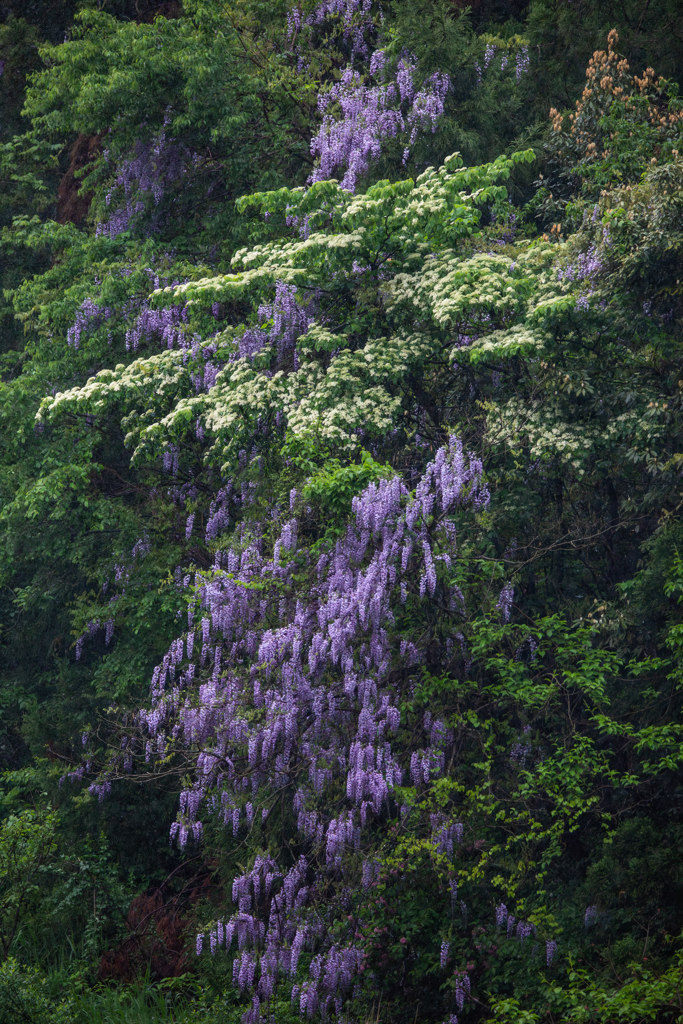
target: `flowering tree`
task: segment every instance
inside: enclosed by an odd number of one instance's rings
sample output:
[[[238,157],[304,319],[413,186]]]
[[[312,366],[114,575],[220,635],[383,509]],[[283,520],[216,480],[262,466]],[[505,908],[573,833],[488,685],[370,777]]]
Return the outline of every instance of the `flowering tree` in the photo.
[[[187,311],[189,332],[207,308],[250,302],[252,319],[231,324],[205,343],[181,339],[179,347],[100,373],[85,385],[45,400],[41,416],[48,423],[75,412],[100,418],[112,406],[123,412],[137,461],[162,458],[187,513],[186,538],[194,538],[201,516],[214,567],[179,569],[176,585],[189,621],[154,672],[150,702],[121,733],[121,746],[90,789],[103,798],[119,773],[175,769],[186,777],[172,834],[182,846],[220,837],[252,852],[246,869],[234,867],[232,898],[197,935],[199,955],[232,956],[234,983],[247,1001],[246,1020],[256,1021],[284,985],[302,1012],[344,1012],[394,986],[413,994],[428,971],[442,971],[444,995],[430,1009],[436,1020],[462,1011],[495,973],[490,959],[499,955],[523,971],[543,941],[546,968],[552,968],[564,940],[555,916],[538,893],[569,835],[599,811],[598,779],[619,775],[605,736],[625,735],[609,699],[610,681],[625,669],[616,655],[592,646],[590,625],[571,629],[550,614],[529,623],[519,617],[518,588],[526,560],[540,557],[518,523],[505,551],[487,554],[486,521],[496,509],[479,455],[467,454],[461,434],[479,438],[494,475],[503,473],[508,445],[526,450],[527,480],[547,478],[556,459],[581,494],[601,453],[645,435],[645,399],[614,407],[606,424],[601,408],[581,400],[557,361],[579,332],[612,331],[623,314],[605,290],[619,236],[608,197],[571,240],[522,243],[509,252],[505,180],[526,155],[466,169],[456,155],[414,181],[378,184],[357,197],[334,182],[256,195],[242,205],[263,215],[272,239],[235,255],[234,272],[159,288],[149,302]],[[206,514],[182,477],[202,478],[198,460],[221,472],[221,487]],[[575,696],[585,710],[571,744],[560,743],[549,724]],[[410,874],[424,904],[429,940],[412,933],[403,886]],[[595,354],[595,374],[603,371],[616,337]],[[532,849],[533,877],[514,853]],[[499,226],[483,232],[484,215]],[[592,364],[581,350],[581,373]]]

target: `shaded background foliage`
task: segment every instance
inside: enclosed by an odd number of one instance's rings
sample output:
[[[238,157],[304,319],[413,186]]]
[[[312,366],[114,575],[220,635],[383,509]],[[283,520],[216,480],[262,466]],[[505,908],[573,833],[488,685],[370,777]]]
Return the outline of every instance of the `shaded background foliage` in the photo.
[[[146,698],[154,669],[185,625],[187,573],[211,573],[227,521],[248,523],[303,488],[302,544],[317,553],[346,530],[353,495],[396,470],[411,489],[452,428],[482,457],[492,501],[459,546],[460,585],[474,609],[464,629],[471,652],[453,667],[431,646],[422,668],[401,669],[402,753],[417,747],[425,709],[460,724],[462,776],[448,772],[432,792],[403,794],[417,809],[414,827],[389,810],[370,829],[380,874],[354,897],[369,979],[347,1011],[361,1019],[381,1000],[387,1019],[613,1020],[674,1020],[681,931],[679,609],[681,231],[680,85],[683,26],[678,2],[389,3],[364,26],[371,49],[380,37],[391,59],[414,54],[417,88],[438,70],[451,76],[443,114],[417,138],[404,167],[401,139],[389,136],[356,187],[359,198],[378,183],[414,177],[458,149],[468,167],[531,147],[537,164],[515,163],[503,198],[482,201],[480,233],[451,240],[476,300],[443,326],[427,277],[416,300],[399,297],[388,314],[381,278],[330,278],[324,259],[296,281],[318,304],[312,314],[353,352],[418,320],[440,354],[453,331],[469,340],[451,373],[440,358],[416,363],[394,389],[404,417],[352,450],[319,437],[288,437],[279,425],[255,454],[235,429],[209,426],[212,386],[243,329],[275,333],[272,286],[306,218],[346,208],[340,193],[299,193],[315,167],[309,144],[321,121],[316,99],[356,57],[338,20],[311,29],[303,64],[282,3],[54,3],[2,5],[0,60],[2,458],[0,480],[2,853],[34,871],[2,966],[0,1020],[53,1019],[239,1018],[248,1006],[233,983],[231,957],[194,956],[194,934],[231,914],[231,883],[269,843],[288,869],[307,848],[284,809],[273,832],[236,846],[230,829],[206,819],[203,843],[171,848],[167,838],[191,764],[170,751],[156,774],[142,768],[102,802],[79,781],[58,783],[92,749],[91,773],[107,765],[108,749]],[[229,272],[237,249],[273,242],[275,255],[263,291],[196,284]],[[454,812],[451,784],[469,794],[468,840],[453,864],[435,854],[428,815]],[[36,422],[44,398],[82,388],[103,369],[114,382],[100,410],[76,399]],[[595,50],[625,58],[626,107],[613,79],[586,98],[586,69]],[[504,825],[520,844],[505,851],[483,807],[482,760]],[[556,793],[549,764],[567,779],[578,772],[558,829],[549,825]],[[404,640],[438,628],[418,601],[401,627]],[[95,991],[95,981],[144,978],[157,987]],[[496,602],[507,579],[515,585],[510,624],[501,623]],[[0,895],[3,930],[18,890],[9,869]],[[402,242],[383,281],[415,271]],[[590,740],[590,771],[571,760],[575,733]],[[327,370],[341,344],[320,334],[316,359]],[[522,841],[516,816],[546,831],[541,843]],[[537,936],[505,937],[511,915],[534,926]],[[388,211],[400,208],[401,190],[378,185]],[[564,671],[555,705],[536,693]],[[149,301],[153,289],[178,286],[173,304]],[[513,316],[502,283],[521,275]],[[258,369],[292,372],[296,338],[280,363]],[[199,410],[161,422],[195,395]],[[650,67],[669,82],[632,85]],[[429,225],[424,236],[437,254],[445,244]],[[290,1011],[288,990],[273,1011],[284,1020]],[[203,431],[221,443],[207,461]],[[281,316],[301,309],[287,292]],[[528,71],[514,75],[519,52],[528,56]],[[221,495],[228,477],[241,501]],[[573,109],[582,133],[568,131]],[[460,875],[458,902],[448,887]]]

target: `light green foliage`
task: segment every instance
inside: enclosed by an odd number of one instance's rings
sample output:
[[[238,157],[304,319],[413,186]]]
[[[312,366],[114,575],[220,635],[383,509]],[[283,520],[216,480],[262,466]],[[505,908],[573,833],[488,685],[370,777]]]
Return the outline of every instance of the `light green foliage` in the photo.
[[[196,281],[157,292],[155,298],[195,303],[250,297],[256,307],[278,280],[295,286],[305,295],[325,288],[350,315],[341,317],[337,335],[317,324],[298,344],[301,367],[285,376],[280,370],[267,378],[245,359],[227,365],[208,395],[176,401],[183,372],[187,391],[192,367],[176,353],[103,371],[85,386],[43,401],[41,414],[44,419],[71,407],[100,412],[104,405],[122,398],[134,408],[141,396],[153,391],[155,403],[169,393],[175,405],[160,422],[143,426],[139,409],[138,457],[162,434],[193,427],[198,416],[216,439],[216,454],[235,455],[257,418],[284,412],[293,434],[315,434],[324,445],[354,446],[353,433],[360,424],[372,435],[384,436],[396,423],[409,390],[405,381],[412,375],[422,375],[424,365],[444,347],[439,308],[435,333],[406,333],[412,319],[406,308],[416,282],[422,299],[432,279],[428,269],[437,253],[472,235],[479,223],[482,207],[504,200],[506,190],[496,182],[507,179],[514,164],[533,157],[528,153],[479,168],[464,169],[457,154],[447,160],[438,172],[430,169],[414,182],[380,183],[361,196],[351,196],[332,183],[320,183],[304,194],[283,190],[249,200],[276,218],[286,213],[312,225],[331,214],[331,225],[300,240],[284,242],[279,240],[237,253],[233,262],[246,268],[240,273]],[[488,311],[492,303],[486,278],[481,303]],[[472,260],[474,273],[485,271],[476,255]],[[482,310],[467,307],[474,320]],[[137,431],[130,432],[127,443],[137,441]],[[371,272],[382,266],[379,282]],[[375,336],[386,326],[390,336]],[[338,351],[331,358],[327,355],[333,345]],[[481,282],[473,278],[471,292]]]
[[[324,514],[329,513],[342,521],[350,514],[352,498],[361,492],[368,484],[390,476],[392,471],[385,465],[375,462],[367,450],[362,450],[360,463],[343,464],[340,460],[326,457],[321,468],[316,468],[314,463],[298,454],[294,459],[301,468],[314,470],[302,489],[302,496],[305,501],[311,501],[320,505]],[[293,438],[288,445],[288,450],[293,451],[302,448],[297,443],[297,438]],[[310,455],[320,456],[319,448],[308,445]]]
[[[674,954],[672,965],[660,975],[638,962],[630,964],[622,985],[610,991],[595,982],[588,971],[580,968],[570,960],[566,969],[566,983],[561,985],[549,980],[545,993],[549,1012],[568,1022],[604,1024],[647,1024],[663,1020],[680,1021],[680,987],[682,974],[681,955],[680,950]],[[522,1009],[516,999],[492,1001],[493,1020],[502,1024],[535,1024],[543,1018],[540,1014]]]
[[[11,956],[0,963],[0,1024],[70,1024],[74,1019],[75,1007],[71,999],[63,1000],[53,994],[50,979],[33,967],[23,967]]]
[[[20,926],[28,915],[37,910],[40,902],[39,871],[51,862],[56,849],[55,838],[56,821],[54,812],[24,809],[11,814],[0,822],[0,944],[3,960],[7,959]]]

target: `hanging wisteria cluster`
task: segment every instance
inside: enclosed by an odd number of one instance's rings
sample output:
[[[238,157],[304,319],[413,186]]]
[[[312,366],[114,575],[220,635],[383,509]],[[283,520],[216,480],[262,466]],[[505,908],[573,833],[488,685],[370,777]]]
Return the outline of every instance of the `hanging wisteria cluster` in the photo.
[[[151,199],[153,209],[159,205],[171,183],[178,181],[196,159],[190,153],[167,136],[168,116],[164,128],[148,143],[136,142],[134,155],[118,164],[116,176],[105,197],[108,215],[97,224],[96,233],[113,239],[127,230],[133,221],[147,210]],[[153,222],[149,229],[150,233],[154,230]],[[110,154],[105,150],[105,160]]]
[[[602,257],[595,245],[591,245],[585,252],[579,252],[574,261],[557,270],[557,279],[569,282],[588,280],[592,281],[604,268]]]
[[[289,42],[294,44],[304,26],[310,28],[323,25],[328,19],[338,19],[340,23],[342,41],[349,47],[351,63],[356,57],[367,58],[370,54],[367,36],[372,33],[373,26],[372,9],[372,0],[322,0],[311,14],[304,19],[299,6],[294,6],[289,12],[287,18]],[[297,45],[296,50],[300,64],[304,58],[302,47]]]
[[[368,84],[351,66],[344,71],[340,81],[318,96],[318,107],[323,117],[321,126],[311,142],[311,153],[319,158],[310,180],[314,182],[332,178],[339,169],[345,169],[340,186],[353,193],[357,181],[381,155],[383,143],[403,132],[409,132],[408,144],[404,151],[404,164],[420,132],[427,130],[435,131],[444,110],[450,79],[445,73],[435,71],[418,90],[413,80],[418,62],[411,54],[406,55],[399,61],[395,81],[384,82],[386,68],[384,51],[373,52],[370,62],[370,74],[381,80],[376,84]]]
[[[590,305],[589,301],[595,292],[596,280],[604,269],[604,263],[601,253],[594,244],[589,246],[587,250],[578,252],[573,259],[557,269],[557,281],[564,281],[570,287],[576,282],[582,282],[584,287],[582,292],[577,299],[576,308],[580,310],[587,310]]]
[[[75,645],[75,655],[77,662],[81,657],[85,640],[94,638],[104,629],[106,646],[110,645],[114,635],[115,623],[114,617],[116,604],[126,592],[126,588],[134,563],[142,561],[149,554],[151,547],[149,538],[146,534],[137,540],[130,553],[130,559],[114,565],[114,583],[118,585],[117,590],[109,599],[106,614],[103,623],[100,617],[89,621],[84,632],[77,637]],[[103,595],[107,594],[110,580],[106,579],[101,587]]]
[[[343,73],[341,81],[319,97],[318,105],[323,117],[322,125],[311,142],[311,153],[320,159],[311,177],[311,181],[326,180],[334,177],[337,168],[346,168],[340,184],[347,190],[354,192],[357,178],[367,170],[371,162],[380,158],[383,140],[397,135],[406,126],[401,112],[393,106],[396,91],[393,85],[368,86],[362,83],[359,73],[350,68]],[[341,116],[326,114],[327,107],[337,103]]]
[[[87,336],[90,332],[94,331],[111,318],[113,312],[110,307],[102,307],[94,300],[86,297],[77,311],[73,324],[67,331],[67,344],[76,350],[80,348],[81,339],[83,335]]]
[[[319,158],[309,181],[314,182],[330,179],[343,170],[341,184],[345,190],[355,191],[357,181],[381,155],[383,146],[401,133],[407,134],[404,163],[419,134],[428,129],[435,130],[444,110],[450,80],[447,74],[438,71],[426,79],[418,90],[414,80],[418,62],[412,54],[404,53],[398,61],[393,75],[379,36],[378,27],[382,20],[381,10],[373,8],[372,0],[323,0],[305,20],[298,7],[292,8],[288,16],[289,41],[294,45],[300,72],[308,67],[306,47],[299,42],[304,28],[309,32],[327,23],[339,26],[339,42],[349,59],[339,81],[318,93],[318,108],[323,120],[310,145],[312,156]]]
[[[396,812],[391,795],[397,785],[412,783],[420,792],[443,773],[452,736],[444,721],[427,713],[422,723],[423,745],[408,752],[398,740],[401,719],[395,669],[423,656],[418,648],[401,647],[396,635],[405,604],[427,596],[441,607],[457,644],[464,609],[463,596],[453,579],[456,556],[456,520],[460,509],[484,510],[490,500],[479,463],[453,436],[428,464],[412,496],[398,476],[370,484],[353,501],[354,520],[336,543],[319,552],[315,560],[300,539],[296,491],[286,512],[274,510],[269,522],[240,525],[208,576],[196,575],[186,634],[175,641],[153,675],[150,707],[138,713],[148,763],[176,751],[194,764],[194,782],[180,794],[180,812],[171,834],[182,845],[203,835],[202,817],[210,815],[224,823],[236,837],[267,826],[274,808],[287,800],[307,851],[290,869],[259,856],[250,871],[233,881],[234,915],[197,938],[197,951],[227,949],[236,941],[235,984],[253,1000],[244,1022],[257,1020],[280,978],[296,980],[293,997],[306,1013],[341,1011],[367,954],[352,927],[344,937],[332,936],[315,898],[332,884],[347,903],[355,886],[366,890],[379,880],[379,866],[371,857],[371,822],[387,811]],[[431,817],[433,849],[451,858],[463,838],[465,825],[442,812]],[[215,501],[206,533],[215,536],[214,518],[227,522],[228,490]],[[304,949],[313,956],[307,979],[296,982],[299,957]],[[452,651],[454,643],[448,636],[442,643]]]
[[[121,311],[126,318],[134,317],[132,324],[127,329],[125,335],[125,346],[128,351],[137,352],[142,341],[157,339],[162,346],[170,349],[176,346],[186,347],[190,344],[186,337],[184,328],[188,320],[188,313],[185,304],[159,309],[151,307],[146,298],[141,301],[130,300]],[[81,340],[88,337],[101,327],[111,321],[114,313],[112,307],[100,305],[94,298],[85,298],[77,310],[72,326],[67,329],[67,344],[77,350],[81,348]],[[159,287],[161,283],[160,276],[147,267],[147,274],[153,287]],[[112,343],[112,331],[108,328],[107,335],[108,344]],[[180,284],[180,281],[172,281],[173,286]]]
[[[376,25],[371,0],[324,0],[306,20],[297,7],[293,8],[288,16],[288,30],[290,43],[298,39],[303,27],[320,26],[330,19],[340,22],[342,42],[349,48],[349,61],[338,82],[318,94],[318,108],[323,121],[311,141],[311,154],[318,159],[309,182],[328,180],[342,172],[341,188],[354,192],[359,178],[379,159],[388,140],[405,135],[404,164],[420,134],[435,131],[445,110],[446,98],[451,85],[450,75],[443,71],[436,71],[424,80],[419,88],[416,84],[417,60],[413,54],[404,51],[393,70]],[[515,53],[515,77],[518,85],[529,70],[528,46],[522,44]],[[482,64],[475,62],[477,85],[481,84],[484,71],[493,63],[498,48],[494,43],[487,43]],[[296,48],[299,71],[308,66],[303,47],[299,43]],[[510,65],[510,51],[504,50],[499,63],[501,73]],[[362,71],[358,68],[359,58],[363,62]]]
[[[297,339],[306,333],[313,322],[313,299],[309,298],[302,303],[297,300],[297,287],[278,280],[275,285],[276,290],[273,302],[260,305],[257,313],[260,326],[246,329],[239,340],[237,356],[251,358],[267,344],[272,344],[276,351],[279,365],[288,357],[293,356],[295,369],[297,365],[297,355],[294,347]]]
[[[160,340],[161,344],[170,349],[179,343],[183,336],[182,326],[187,322],[188,318],[187,310],[185,305],[174,306],[161,309],[150,308],[149,302],[145,300],[141,306],[140,311],[131,327],[126,332],[125,341],[126,349],[133,352],[137,351],[143,339],[149,339],[155,336]]]
[[[477,86],[482,84],[484,74],[488,68],[499,68],[500,72],[505,72],[510,65],[510,51],[504,48],[500,61],[494,59],[499,47],[492,43],[487,43],[482,62],[475,61],[474,66],[476,76]],[[515,74],[516,84],[520,84],[524,75],[528,73],[530,68],[528,46],[522,44],[515,54]]]

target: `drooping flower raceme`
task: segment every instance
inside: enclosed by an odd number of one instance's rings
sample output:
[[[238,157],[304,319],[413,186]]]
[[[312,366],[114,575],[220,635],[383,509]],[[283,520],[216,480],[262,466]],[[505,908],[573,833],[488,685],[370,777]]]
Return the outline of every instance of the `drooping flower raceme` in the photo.
[[[188,318],[186,306],[174,306],[161,309],[150,308],[149,303],[145,301],[141,305],[140,311],[131,327],[127,330],[125,340],[127,350],[137,351],[142,339],[156,336],[166,348],[172,348],[182,339],[182,325],[186,323]]]
[[[91,298],[86,298],[77,311],[73,324],[67,331],[67,344],[77,350],[79,349],[81,336],[95,330],[111,317],[113,311],[108,307],[102,307]]]
[[[414,58],[410,54],[399,61],[395,82],[367,84],[356,70],[348,68],[343,72],[341,80],[318,97],[318,107],[323,116],[322,126],[311,141],[311,153],[320,159],[311,177],[312,182],[333,178],[338,169],[346,168],[340,187],[354,192],[357,180],[381,155],[383,143],[402,132],[410,131],[409,141],[404,153],[404,163],[419,134],[428,129],[435,130],[444,110],[450,79],[444,72],[436,72],[425,81],[420,89],[416,91],[413,78],[417,66]],[[372,73],[384,78],[383,51],[375,51],[370,63]],[[332,114],[335,104],[339,112]]]
[[[114,181],[105,197],[108,213],[107,217],[98,223],[96,233],[113,239],[128,229],[136,218],[146,210],[151,199],[153,208],[159,205],[170,184],[183,176],[192,160],[192,154],[167,137],[166,126],[148,143],[138,141],[135,146],[135,155],[122,161],[117,167]],[[110,155],[105,151],[105,159]]]
[[[452,566],[455,560],[453,518],[461,508],[485,508],[489,499],[480,463],[453,437],[426,468],[412,496],[398,476],[369,484],[353,501],[354,520],[339,539],[312,560],[308,549],[300,546],[296,494],[271,547],[266,525],[240,526],[208,578],[197,575],[199,639],[194,628],[173,644],[152,677],[151,706],[138,714],[149,760],[180,750],[196,765],[193,781],[181,794],[180,812],[171,832],[181,845],[202,835],[202,813],[218,816],[235,836],[267,826],[272,807],[287,800],[307,851],[290,870],[262,858],[232,885],[236,912],[209,934],[209,949],[229,948],[235,939],[241,952],[235,963],[235,984],[253,997],[248,1020],[257,1020],[261,1004],[269,1000],[279,975],[295,977],[301,951],[315,952],[308,979],[296,990],[300,1008],[308,1013],[342,1004],[365,957],[363,944],[352,931],[342,939],[330,933],[316,911],[315,894],[329,880],[365,889],[375,884],[378,868],[365,856],[356,882],[354,864],[371,841],[368,825],[392,805],[393,788],[409,779],[420,789],[442,773],[452,737],[444,722],[427,714],[422,725],[425,744],[406,762],[394,739],[402,722],[391,668],[404,658],[393,639],[403,588],[416,601],[424,587],[443,608],[461,608],[462,594],[451,604]],[[434,848],[448,858],[463,839],[463,825],[441,813],[432,822]]]
[[[369,51],[365,33],[372,27],[371,9],[373,0],[322,0],[305,22],[309,26],[321,25],[329,18],[340,18],[342,23],[342,38],[351,48],[351,61],[357,56],[367,57]],[[288,17],[290,37],[301,27],[301,17],[297,10],[293,8]]]
[[[383,140],[395,137],[405,126],[402,112],[393,105],[397,92],[394,85],[367,86],[361,80],[359,73],[350,68],[343,73],[340,83],[334,85],[330,91],[319,96],[318,107],[324,115],[321,127],[311,142],[311,153],[320,160],[311,177],[311,181],[325,180],[334,177],[337,168],[346,168],[341,184],[342,188],[354,192],[357,178],[367,171],[371,162],[380,159]],[[340,108],[340,116],[334,116],[326,112],[334,102]]]
[[[252,357],[268,343],[275,345],[279,361],[294,352],[295,367],[297,362],[295,348],[296,340],[307,332],[313,320],[311,299],[304,303],[297,301],[297,287],[278,280],[276,284],[274,302],[260,305],[258,311],[259,327],[247,329],[240,338],[238,352],[239,357]]]

